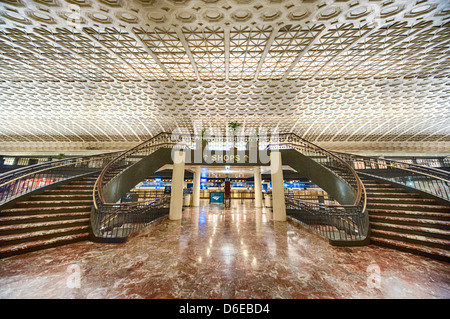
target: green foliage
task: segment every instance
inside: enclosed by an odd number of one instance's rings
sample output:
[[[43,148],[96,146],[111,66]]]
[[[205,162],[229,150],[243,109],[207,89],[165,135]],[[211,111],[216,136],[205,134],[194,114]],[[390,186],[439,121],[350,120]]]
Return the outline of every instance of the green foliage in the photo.
[[[231,122],[229,123],[228,124],[228,125],[233,131],[235,133],[239,126],[240,128],[241,124],[237,122]]]

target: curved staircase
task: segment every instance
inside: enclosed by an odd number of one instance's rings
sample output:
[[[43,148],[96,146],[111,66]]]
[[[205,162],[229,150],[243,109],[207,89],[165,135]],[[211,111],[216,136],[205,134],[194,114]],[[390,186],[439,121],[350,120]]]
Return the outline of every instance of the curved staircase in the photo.
[[[75,158],[26,167],[0,175],[0,221],[0,258],[89,239],[122,240],[154,220],[169,212],[167,198],[155,198],[139,202],[117,204],[118,200],[148,173],[172,162],[171,154],[174,149],[195,150],[195,139],[190,146],[182,143],[182,135],[178,136],[178,141],[169,133],[163,132],[127,151]],[[291,216],[308,225],[337,245],[366,245],[369,238],[369,223],[371,228],[370,241],[374,244],[386,246],[450,262],[450,204],[444,206],[432,198],[441,198],[443,203],[450,203],[450,180],[448,172],[414,165],[342,153],[331,153],[293,134],[280,135],[280,141],[268,145],[265,149],[283,152],[283,162],[289,162],[292,167],[299,165],[299,171],[308,168],[309,176],[345,205],[325,205],[289,198],[287,204]],[[355,161],[361,161],[371,168],[370,174],[361,172],[357,173],[353,167]],[[42,179],[55,184],[51,189],[47,183],[41,186]],[[399,184],[405,177],[409,182],[405,185]],[[426,198],[420,194],[430,194]]]
[[[371,230],[371,243],[446,261],[450,262],[450,206],[442,205],[433,199],[425,198],[418,192],[410,192],[405,189],[385,181],[359,174],[365,186],[368,200],[367,207]]]
[[[0,258],[57,246],[89,239],[90,216],[92,203],[92,190],[97,176],[93,177],[86,177],[76,181],[72,181],[44,191],[40,194],[32,195],[27,199],[15,203],[12,208],[0,210]]]

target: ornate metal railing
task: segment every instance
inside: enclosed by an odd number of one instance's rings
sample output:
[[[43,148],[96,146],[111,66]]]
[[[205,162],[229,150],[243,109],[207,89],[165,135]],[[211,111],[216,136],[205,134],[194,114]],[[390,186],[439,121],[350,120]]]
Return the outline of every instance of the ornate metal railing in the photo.
[[[121,174],[134,164],[161,148],[171,148],[178,144],[173,135],[163,132],[127,151],[117,157],[104,167],[95,184],[93,191],[93,195],[94,205],[91,217],[91,224],[95,236],[101,238],[125,238],[131,234],[138,231],[152,221],[168,213],[169,203],[170,196],[165,196],[158,198],[146,199],[146,201],[126,203],[108,203],[105,199],[103,194],[105,187]]]
[[[332,244],[352,244],[365,243],[367,239],[369,230],[369,222],[368,215],[366,211],[366,194],[364,186],[356,172],[348,163],[337,156],[311,143],[292,133],[280,134],[278,141],[272,140],[269,147],[271,149],[294,149],[307,156],[329,170],[332,173],[348,185],[355,192],[355,200],[353,204],[349,205],[328,205],[324,203],[315,203],[309,200],[303,200],[286,195],[285,200],[288,215],[308,226],[317,232],[329,239]]]
[[[367,238],[369,224],[367,214],[365,210],[366,198],[364,187],[356,172],[344,161],[335,155],[293,134],[281,134],[271,138],[259,145],[268,145],[268,150],[294,149],[312,158],[349,186],[355,194],[355,202],[351,205],[320,205],[304,200],[287,197],[286,201],[289,215],[312,228],[333,241],[359,242]],[[99,176],[93,191],[94,205],[93,214],[91,220],[94,233],[97,237],[108,238],[124,238],[134,232],[139,230],[151,221],[168,212],[169,199],[166,197],[143,202],[127,203],[106,203],[103,193],[105,187],[126,170],[139,160],[162,148],[180,147],[180,141],[173,139],[174,135],[167,133],[161,133],[151,139],[123,153],[107,165]],[[194,149],[200,145],[195,137],[189,140],[179,134],[175,136],[184,142],[189,141],[181,148]]]
[[[150,199],[140,202],[113,204],[105,204],[99,205],[95,212],[91,217],[91,224],[97,237],[108,238],[126,238],[132,233],[136,232],[149,223],[167,214],[170,196],[165,195],[161,197]]]
[[[344,159],[356,170],[361,170],[364,174],[389,181],[395,183],[427,193],[450,203],[450,172],[430,167],[414,164],[399,162],[382,158],[370,157],[352,154],[336,153],[340,157]]]
[[[320,234],[328,238],[332,244],[348,244],[365,243],[368,235],[368,217],[365,213],[361,213],[358,206],[355,207],[340,205],[335,206],[308,202],[286,196],[286,207],[290,216],[308,226]]]
[[[107,163],[118,155],[118,151],[113,153],[109,153],[91,156],[77,157],[28,166],[18,169],[10,171],[0,175],[0,206],[5,204],[19,197],[40,189],[63,181],[69,179],[100,171]]]

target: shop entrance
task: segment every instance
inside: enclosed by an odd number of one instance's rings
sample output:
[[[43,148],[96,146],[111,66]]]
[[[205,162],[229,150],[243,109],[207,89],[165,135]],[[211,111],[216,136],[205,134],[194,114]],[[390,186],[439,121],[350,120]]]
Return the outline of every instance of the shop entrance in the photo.
[[[220,207],[228,210],[232,205],[237,203],[244,204],[244,202],[254,207],[263,207],[261,200],[263,193],[270,193],[270,179],[263,181],[261,178],[261,170],[266,173],[270,169],[266,168],[243,166],[192,166],[186,165],[186,176],[192,171],[192,179],[187,178],[185,183],[184,194],[184,207],[189,206],[202,206],[206,203],[210,206]],[[201,202],[197,204],[195,200],[197,196]],[[197,187],[199,194],[196,194]]]

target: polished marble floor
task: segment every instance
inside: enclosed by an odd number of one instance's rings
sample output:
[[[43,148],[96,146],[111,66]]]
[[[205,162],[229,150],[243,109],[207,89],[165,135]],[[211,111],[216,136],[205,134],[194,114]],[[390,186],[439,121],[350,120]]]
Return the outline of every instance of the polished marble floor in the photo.
[[[0,260],[0,298],[256,298],[450,298],[450,264],[389,249],[371,245],[364,247],[343,248],[330,246],[327,240],[300,225],[293,222],[272,222],[270,209],[254,209],[252,201],[234,200],[231,209],[224,209],[219,205],[209,206],[205,200],[202,207],[184,209],[182,221],[171,221],[164,217],[121,244],[107,244],[83,242]]]

